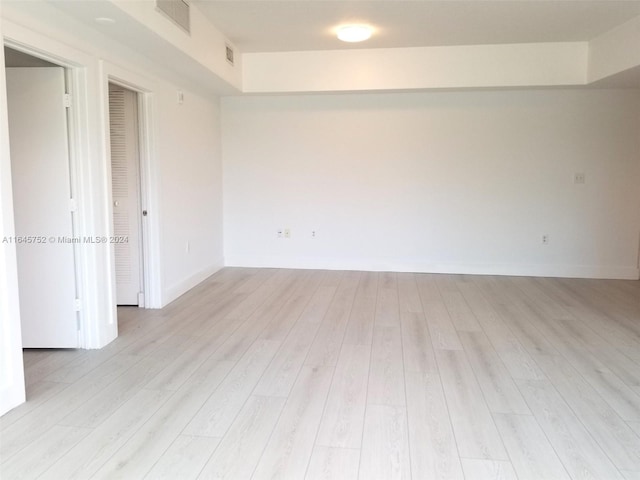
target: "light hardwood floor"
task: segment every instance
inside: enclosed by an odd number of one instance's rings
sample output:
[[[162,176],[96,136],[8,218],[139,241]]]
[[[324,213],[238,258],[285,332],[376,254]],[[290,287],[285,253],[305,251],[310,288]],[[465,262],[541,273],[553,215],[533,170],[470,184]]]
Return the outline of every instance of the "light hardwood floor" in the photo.
[[[5,479],[244,479],[464,479],[579,480],[640,479],[640,281],[624,281],[226,268],[161,311],[119,308],[119,338],[100,351],[29,350],[24,353],[28,402],[0,418],[0,478]]]

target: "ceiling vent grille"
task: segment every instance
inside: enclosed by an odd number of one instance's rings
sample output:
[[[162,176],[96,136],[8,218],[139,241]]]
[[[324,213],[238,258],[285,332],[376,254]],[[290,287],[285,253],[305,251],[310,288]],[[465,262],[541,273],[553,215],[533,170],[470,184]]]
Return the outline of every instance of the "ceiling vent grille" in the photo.
[[[190,5],[184,0],[156,0],[156,4],[157,8],[188,33],[190,33]]]
[[[228,45],[225,45],[226,55],[226,60],[232,65],[234,65],[234,52],[232,48]]]

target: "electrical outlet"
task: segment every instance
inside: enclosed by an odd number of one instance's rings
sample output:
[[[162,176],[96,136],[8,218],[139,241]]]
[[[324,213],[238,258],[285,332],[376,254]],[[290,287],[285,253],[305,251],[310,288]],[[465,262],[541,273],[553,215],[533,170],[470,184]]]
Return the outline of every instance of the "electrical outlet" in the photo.
[[[542,244],[549,244],[549,235],[547,234],[543,234],[541,238],[542,242]]]
[[[585,184],[585,174],[580,172],[578,172],[574,174],[574,184]]]
[[[285,230],[284,228],[284,236],[285,238],[289,238],[291,237],[291,233],[290,229],[286,228]]]
[[[311,238],[316,238],[316,231],[314,230],[312,231],[311,232]]]
[[[277,238],[283,238],[283,236],[284,234],[282,229],[278,229],[277,232]]]

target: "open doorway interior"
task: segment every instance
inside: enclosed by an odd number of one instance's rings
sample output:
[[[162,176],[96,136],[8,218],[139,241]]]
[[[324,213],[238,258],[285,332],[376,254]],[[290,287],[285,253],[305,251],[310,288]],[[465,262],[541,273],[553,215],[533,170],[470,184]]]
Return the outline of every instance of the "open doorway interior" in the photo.
[[[144,292],[142,223],[140,167],[140,133],[138,109],[138,93],[113,83],[109,83],[109,107],[113,217],[114,233],[113,239],[115,259],[116,299],[117,306],[144,306]]]
[[[14,216],[16,236],[5,240],[15,242],[16,248],[23,348],[78,348],[80,319],[75,258],[75,247],[81,241],[74,236],[73,202],[69,147],[68,116],[68,98],[65,68],[15,50],[5,47],[5,58]]]

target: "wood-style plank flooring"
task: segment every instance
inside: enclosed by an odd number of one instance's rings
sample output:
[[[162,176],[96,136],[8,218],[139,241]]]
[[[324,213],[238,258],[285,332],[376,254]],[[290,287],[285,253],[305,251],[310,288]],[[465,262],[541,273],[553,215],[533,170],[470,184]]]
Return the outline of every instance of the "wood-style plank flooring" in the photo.
[[[36,478],[59,480],[76,479],[405,479],[640,480],[640,282],[510,277],[226,268],[161,311],[119,308],[119,338],[100,351],[27,350],[24,355],[28,402],[0,418],[0,477],[5,480]]]

